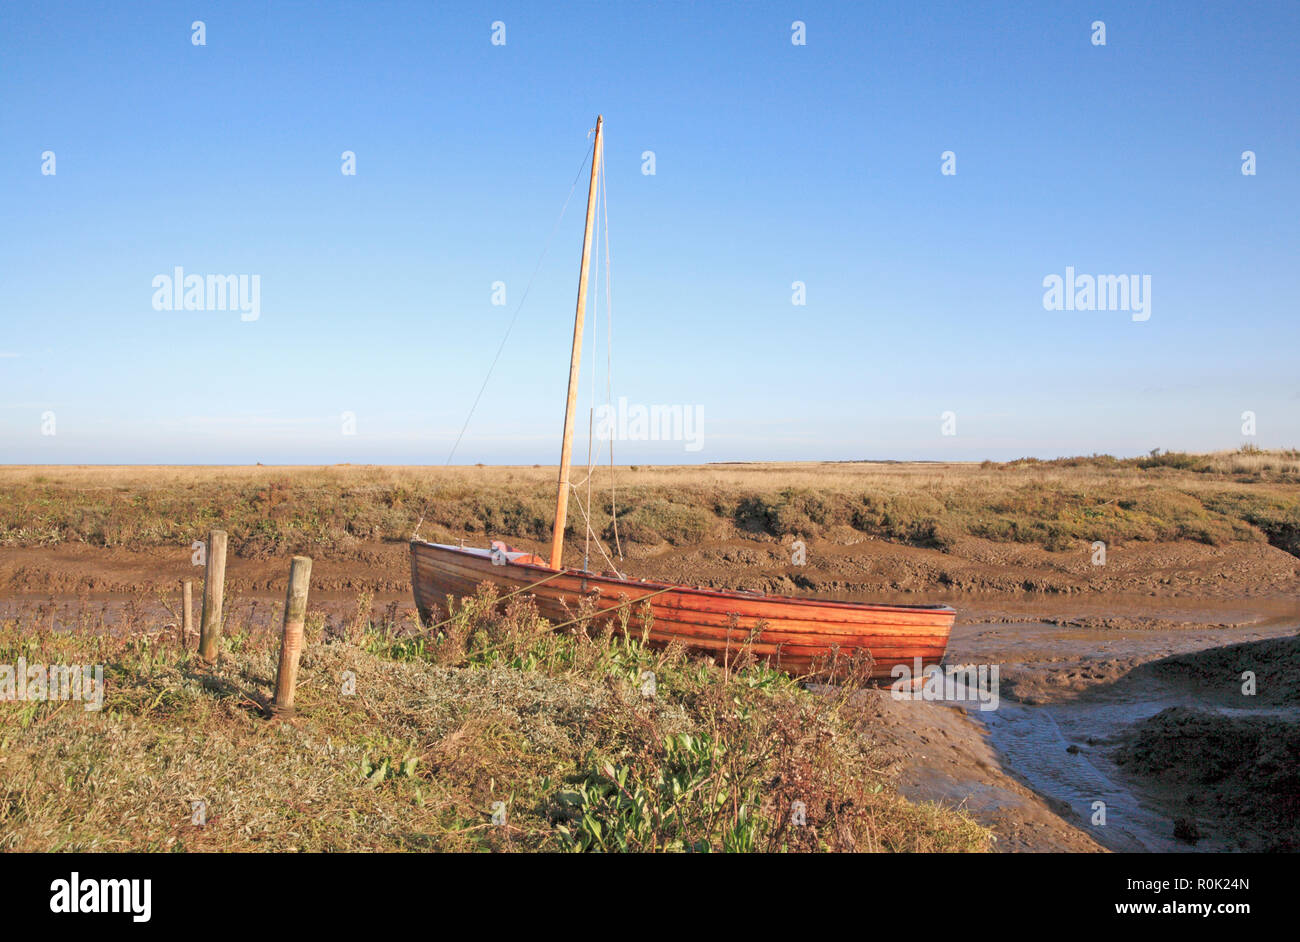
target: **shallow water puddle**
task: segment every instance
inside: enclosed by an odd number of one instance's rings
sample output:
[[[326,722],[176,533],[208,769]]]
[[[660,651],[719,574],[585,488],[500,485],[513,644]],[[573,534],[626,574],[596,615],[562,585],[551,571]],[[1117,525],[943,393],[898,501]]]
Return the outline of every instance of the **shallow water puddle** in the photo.
[[[1003,682],[1002,698],[995,710],[979,710],[974,702],[965,703],[966,714],[983,728],[1004,769],[1052,802],[1069,806],[1075,824],[1108,849],[1119,851],[1213,851],[1233,848],[1208,836],[1194,845],[1175,840],[1170,812],[1143,798],[1141,790],[1110,760],[1108,747],[1121,731],[1170,707],[1182,706],[1234,716],[1263,715],[1300,720],[1300,710],[1290,706],[1244,707],[1220,703],[1193,688],[1171,682],[1120,683],[1135,666],[1164,657],[1230,644],[1294,635],[1300,618],[1269,611],[1250,627],[1124,631],[1089,630],[1038,623],[972,624],[955,628],[946,664],[1000,664]]]
[[[993,746],[1013,772],[1039,793],[1069,805],[1086,831],[1100,843],[1113,850],[1128,851],[1164,851],[1180,849],[1174,840],[1160,837],[1161,832],[1168,830],[1168,819],[1145,808],[1126,787],[1113,779],[1084,751],[1067,752],[1075,737],[1063,733],[1053,708],[1004,703],[997,710],[978,715],[989,731]]]

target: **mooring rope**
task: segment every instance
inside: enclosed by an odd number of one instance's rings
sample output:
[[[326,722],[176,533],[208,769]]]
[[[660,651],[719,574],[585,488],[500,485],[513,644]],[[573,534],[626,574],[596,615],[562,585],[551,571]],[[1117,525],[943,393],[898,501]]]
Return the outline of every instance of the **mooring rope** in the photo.
[[[548,626],[548,631],[553,632],[577,623],[586,619],[593,619],[600,616],[614,613],[629,605],[634,605],[678,588],[675,586],[667,586],[663,588],[631,600],[627,600],[609,608],[600,610],[589,615],[581,615],[568,621]],[[494,651],[504,646],[505,641],[477,650],[474,654],[483,654]]]
[[[680,587],[670,585],[632,600],[627,600],[607,609],[602,609],[590,615],[582,615],[559,624],[551,626],[551,630],[557,630],[576,623],[585,619],[613,613],[629,605],[633,605],[673,590]]]
[[[551,581],[559,576],[567,574],[568,570],[562,570],[543,579],[524,587],[514,591],[498,599],[498,603],[525,592]],[[430,627],[428,631],[435,631],[455,620],[456,616],[452,615],[446,619]]]

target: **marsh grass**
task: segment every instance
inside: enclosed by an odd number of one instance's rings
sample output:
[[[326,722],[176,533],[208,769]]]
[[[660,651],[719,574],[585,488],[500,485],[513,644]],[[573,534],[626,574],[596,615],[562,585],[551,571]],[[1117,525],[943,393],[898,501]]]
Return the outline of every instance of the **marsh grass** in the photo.
[[[1265,540],[1293,552],[1300,541],[1300,452],[1244,450],[1206,455],[1160,454],[1124,461],[1107,456],[1001,463],[840,463],[618,468],[617,472],[620,541],[632,555],[714,539],[871,538],[946,550],[967,537],[1061,549],[1084,542],[1193,540],[1212,544]],[[232,552],[246,558],[301,552],[347,558],[364,555],[367,542],[408,540],[422,516],[421,537],[445,541],[493,536],[536,547],[548,540],[554,497],[552,468],[414,468],[336,466],[307,468],[118,468],[98,467],[0,468],[0,546],[42,546],[72,543],[139,549],[157,546],[187,546],[214,525],[230,532]],[[593,529],[608,539],[613,535],[607,479],[602,477],[591,511]]]
[[[361,599],[353,623],[328,633],[319,617],[310,618],[293,720],[266,720],[264,710],[275,676],[278,639],[273,629],[229,626],[218,665],[203,665],[176,632],[136,621],[128,631],[54,630],[28,617],[0,624],[0,663],[102,663],[107,690],[102,712],[86,712],[79,703],[0,702],[0,848],[8,850],[547,850],[710,851],[985,850],[989,835],[962,812],[905,802],[893,789],[892,765],[854,704],[862,665],[842,663],[838,685],[812,691],[754,661],[744,644],[723,665],[692,658],[676,647],[652,651],[641,642],[645,613],[631,613],[622,626],[579,625],[557,633],[524,601],[500,609],[486,587],[435,633],[408,620],[369,620],[369,600]],[[192,824],[194,802],[204,802],[205,825]],[[646,671],[657,678],[653,696],[646,696]],[[493,823],[493,812],[504,808],[505,823]]]

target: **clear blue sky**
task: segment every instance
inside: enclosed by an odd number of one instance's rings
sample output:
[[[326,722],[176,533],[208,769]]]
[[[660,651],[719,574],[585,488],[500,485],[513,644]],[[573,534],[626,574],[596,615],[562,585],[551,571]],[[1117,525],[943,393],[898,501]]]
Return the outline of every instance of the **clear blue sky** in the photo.
[[[1300,444],[1300,221],[1300,3],[985,3],[824,4],[528,4],[4,3],[0,23],[0,462],[250,463],[443,462],[574,180],[596,113],[604,113],[614,280],[614,393],[637,403],[699,406],[704,444],[619,442],[621,461],[902,458],[971,459]],[[585,193],[581,183],[455,461],[553,463],[557,458]],[[1042,279],[1070,266],[1080,273],[1151,275],[1151,319],[1137,323],[1124,311],[1044,311]],[[260,275],[261,317],[244,323],[236,312],[154,310],[152,279],[179,266],[188,273]],[[586,409],[593,363],[604,364],[604,323],[581,388]],[[1257,175],[1242,175],[1242,151],[1257,153]],[[496,280],[507,283],[507,307],[490,304]],[[807,305],[791,305],[792,281],[806,283]],[[192,45],[191,21],[204,20],[207,45]],[[1257,437],[1240,434],[1245,410],[1256,413]],[[791,44],[792,21],[806,22],[806,46]],[[341,174],[342,151],[356,152],[356,176]],[[1106,22],[1106,46],[1091,43],[1093,20]],[[957,174],[941,175],[941,153],[955,152]],[[956,413],[956,436],[941,435],[943,412]],[[656,175],[641,173],[644,150],[656,152]],[[356,435],[342,435],[341,413],[356,414]],[[56,175],[41,174],[43,152],[55,152]],[[491,44],[495,20],[506,23],[506,45]]]

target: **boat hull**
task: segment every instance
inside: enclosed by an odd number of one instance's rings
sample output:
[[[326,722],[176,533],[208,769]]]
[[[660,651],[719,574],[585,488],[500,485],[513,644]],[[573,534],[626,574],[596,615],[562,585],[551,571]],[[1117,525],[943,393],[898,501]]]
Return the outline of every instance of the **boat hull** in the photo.
[[[640,625],[636,614],[647,604],[653,615],[648,641],[661,646],[677,640],[692,651],[720,659],[736,656],[748,639],[755,656],[797,677],[825,671],[827,658],[871,652],[871,679],[888,679],[895,665],[904,665],[914,675],[918,658],[923,667],[941,662],[956,613],[948,606],[896,605],[827,601],[688,587],[571,570],[559,574],[530,553],[497,552],[495,563],[489,551],[411,541],[412,582],[417,609],[425,623],[446,617],[448,598],[472,596],[483,582],[494,584],[502,594],[529,588],[540,614],[557,625],[575,618],[580,598],[591,597],[600,616],[616,621],[620,609],[630,609],[629,625]]]

